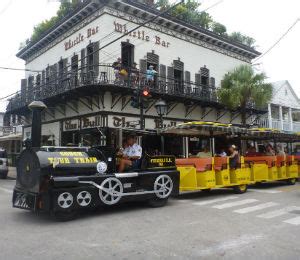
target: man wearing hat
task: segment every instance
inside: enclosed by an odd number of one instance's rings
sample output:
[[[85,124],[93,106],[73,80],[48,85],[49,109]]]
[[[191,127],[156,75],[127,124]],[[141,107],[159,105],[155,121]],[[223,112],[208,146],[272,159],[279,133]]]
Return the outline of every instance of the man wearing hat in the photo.
[[[138,169],[140,166],[140,160],[142,156],[142,150],[141,146],[136,143],[136,137],[132,135],[126,137],[126,147],[123,152],[122,157],[122,159],[120,161],[119,168],[119,172],[124,172],[125,169]]]

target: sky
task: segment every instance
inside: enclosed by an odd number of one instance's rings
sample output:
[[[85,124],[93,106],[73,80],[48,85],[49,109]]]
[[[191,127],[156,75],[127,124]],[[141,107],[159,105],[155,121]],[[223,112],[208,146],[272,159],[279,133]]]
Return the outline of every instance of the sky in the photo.
[[[235,31],[239,31],[256,39],[257,50],[263,53],[278,40],[297,19],[300,19],[300,0],[224,0],[220,2],[219,0],[202,0],[201,11],[219,2],[221,3],[208,10],[213,19],[224,24],[229,32]],[[18,59],[15,55],[18,51],[21,42],[30,37],[34,26],[43,20],[52,17],[56,12],[60,4],[54,0],[0,0],[0,66],[5,67],[24,68],[24,61]],[[296,25],[272,51],[256,62],[258,65],[254,67],[259,71],[264,71],[268,77],[268,81],[288,80],[300,98],[300,20]],[[25,76],[23,71],[0,70],[0,99],[5,96],[20,90],[20,80]],[[0,111],[5,111],[7,101],[0,100]]]

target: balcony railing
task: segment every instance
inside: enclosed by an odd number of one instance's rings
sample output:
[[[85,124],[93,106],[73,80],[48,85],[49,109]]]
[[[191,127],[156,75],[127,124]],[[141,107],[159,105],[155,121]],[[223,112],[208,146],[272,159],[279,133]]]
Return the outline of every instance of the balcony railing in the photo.
[[[266,128],[270,128],[286,131],[289,131],[300,132],[300,122],[293,122],[292,127],[291,129],[291,122],[287,120],[283,120],[282,123],[282,127],[280,120],[276,119],[272,119],[272,126],[270,127],[269,122],[270,121],[266,118],[262,119],[260,119],[257,123],[259,127]],[[283,125],[283,130],[282,128]]]
[[[166,95],[182,98],[182,97],[210,102],[217,102],[217,96],[215,87],[205,85],[197,84],[193,82],[180,82],[173,78],[163,77],[159,75],[156,76],[154,82],[148,81],[145,73],[129,73],[125,76],[118,76],[113,67],[107,64],[102,64],[98,66],[92,66],[92,69],[88,70],[88,67],[78,69],[62,74],[58,73],[47,78],[41,84],[37,83],[35,85],[24,88],[10,100],[6,111],[13,111],[24,107],[34,100],[45,100],[68,93],[73,90],[87,86],[92,86],[96,88],[106,87],[106,91],[111,86],[127,89],[148,88],[153,94]]]

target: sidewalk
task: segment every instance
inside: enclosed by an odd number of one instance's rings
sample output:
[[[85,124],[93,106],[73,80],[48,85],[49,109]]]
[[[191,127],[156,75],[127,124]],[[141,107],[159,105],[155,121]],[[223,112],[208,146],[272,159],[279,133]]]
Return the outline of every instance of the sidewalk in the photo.
[[[16,171],[16,167],[9,167],[8,177],[11,178],[16,179],[16,175],[17,175]]]

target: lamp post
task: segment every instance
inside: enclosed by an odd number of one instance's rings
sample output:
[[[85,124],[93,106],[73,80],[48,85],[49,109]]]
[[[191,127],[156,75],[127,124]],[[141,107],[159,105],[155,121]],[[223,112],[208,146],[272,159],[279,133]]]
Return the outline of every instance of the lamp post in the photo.
[[[167,112],[167,107],[168,109],[166,102],[162,100],[159,100],[155,105],[156,110],[159,117],[160,118],[159,123],[159,128],[162,129],[163,127],[163,117]],[[161,153],[164,154],[164,138],[165,137],[161,136]]]

